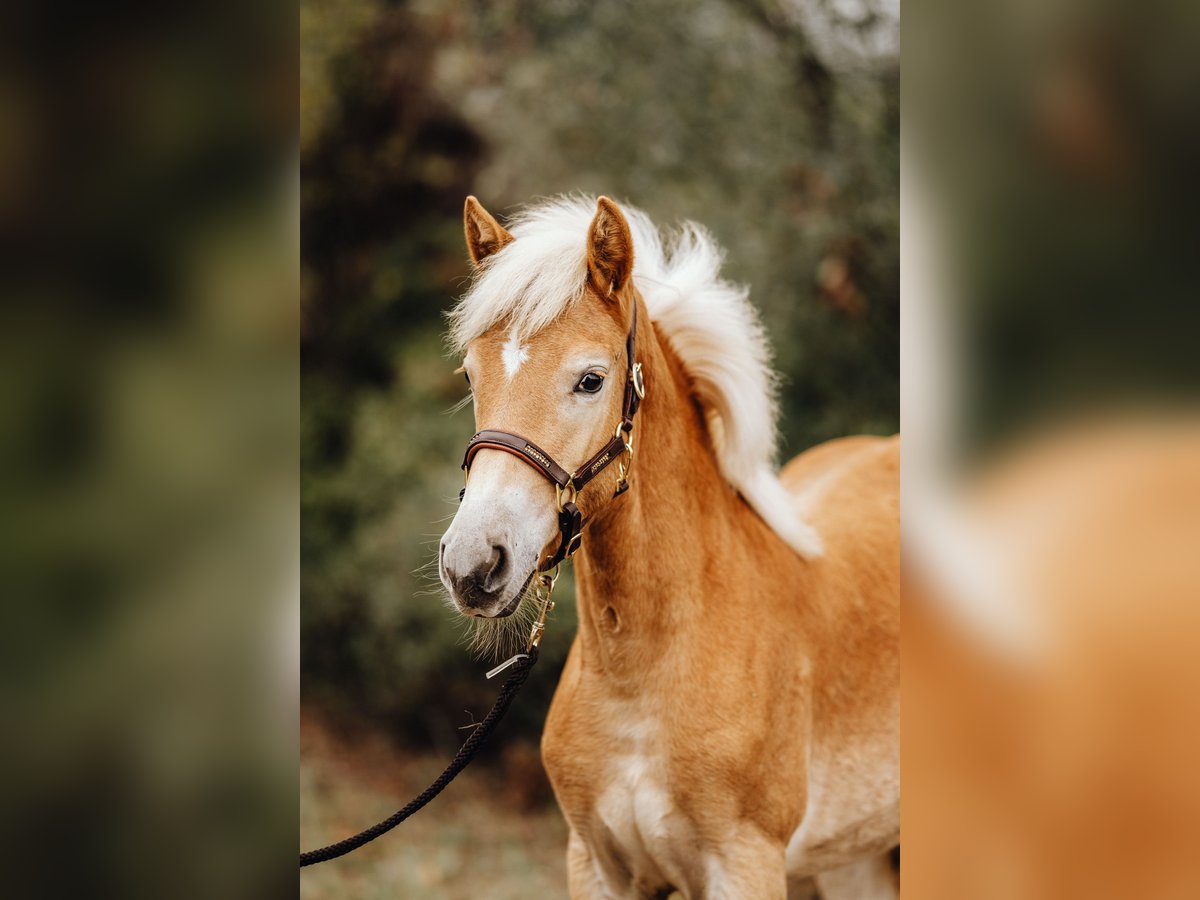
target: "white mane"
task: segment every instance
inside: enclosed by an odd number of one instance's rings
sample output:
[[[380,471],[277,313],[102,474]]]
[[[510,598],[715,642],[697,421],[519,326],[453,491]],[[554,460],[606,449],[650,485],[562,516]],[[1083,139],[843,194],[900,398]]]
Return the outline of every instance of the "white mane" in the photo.
[[[666,241],[644,212],[622,205],[633,235],[635,287],[641,292],[651,316],[689,373],[697,398],[705,410],[720,470],[764,521],[801,555],[810,558],[821,555],[821,538],[794,511],[791,499],[775,475],[776,427],[776,377],[770,367],[767,341],[745,288],[720,279],[723,252],[705,229],[687,221]],[[586,238],[597,205],[592,197],[557,198],[524,209],[507,227],[516,240],[485,260],[472,284],[450,315],[450,343],[459,350],[509,316],[522,335],[532,335],[549,324],[585,295]]]

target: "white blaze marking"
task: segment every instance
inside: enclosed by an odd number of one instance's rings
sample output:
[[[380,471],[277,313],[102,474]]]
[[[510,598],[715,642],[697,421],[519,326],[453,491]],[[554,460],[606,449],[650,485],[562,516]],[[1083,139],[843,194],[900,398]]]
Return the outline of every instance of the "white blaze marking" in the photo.
[[[519,369],[522,363],[528,359],[528,349],[521,345],[516,327],[510,331],[509,339],[502,348],[502,358],[508,380],[513,378]]]

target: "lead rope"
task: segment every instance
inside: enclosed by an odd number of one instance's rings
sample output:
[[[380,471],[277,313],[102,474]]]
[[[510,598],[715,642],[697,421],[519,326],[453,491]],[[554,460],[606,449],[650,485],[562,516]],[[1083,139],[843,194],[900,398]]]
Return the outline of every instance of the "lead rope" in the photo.
[[[501,689],[493,707],[464,743],[450,763],[437,779],[406,805],[388,818],[348,838],[316,850],[301,853],[299,859],[300,868],[334,859],[347,854],[388,832],[432,801],[472,760],[504,715],[538,658],[538,644],[544,631],[546,615],[555,607],[551,596],[559,571],[558,565],[550,572],[540,574],[537,589],[540,601],[539,614],[532,628],[526,651],[515,656],[489,671],[485,676],[489,679],[511,667],[516,667]]]

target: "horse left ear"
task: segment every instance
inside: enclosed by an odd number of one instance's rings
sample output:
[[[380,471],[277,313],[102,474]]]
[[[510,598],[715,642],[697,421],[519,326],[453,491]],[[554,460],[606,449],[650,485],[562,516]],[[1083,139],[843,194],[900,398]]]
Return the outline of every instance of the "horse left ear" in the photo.
[[[501,249],[514,240],[513,236],[471,195],[466,198],[464,209],[464,230],[469,254],[473,263],[478,267],[485,259]]]
[[[589,228],[587,261],[590,277],[602,296],[609,297],[626,283],[633,266],[633,249],[631,232],[623,213],[611,199],[601,196],[597,203],[597,210]]]

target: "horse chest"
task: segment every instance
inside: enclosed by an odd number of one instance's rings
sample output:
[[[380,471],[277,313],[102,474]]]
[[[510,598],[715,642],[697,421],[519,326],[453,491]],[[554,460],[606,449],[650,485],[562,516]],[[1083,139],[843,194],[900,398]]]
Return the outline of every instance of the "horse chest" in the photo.
[[[663,736],[652,719],[638,716],[605,718],[613,725],[593,732],[587,742],[594,752],[558,760],[550,772],[556,784],[587,784],[584,791],[559,791],[565,814],[586,844],[598,872],[616,897],[631,889],[637,895],[653,893],[664,885],[688,882],[696,865],[694,828],[669,791],[668,762],[662,747]]]
[[[655,756],[634,753],[618,756],[609,767],[609,779],[597,796],[593,817],[610,838],[612,847],[624,856],[626,864],[635,869],[657,870],[678,868],[677,847],[689,841],[692,835],[691,827],[679,810],[668,791],[666,773],[662,760]]]

